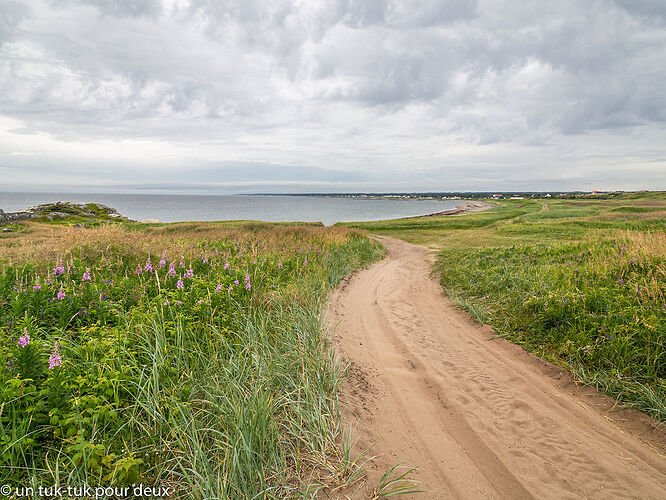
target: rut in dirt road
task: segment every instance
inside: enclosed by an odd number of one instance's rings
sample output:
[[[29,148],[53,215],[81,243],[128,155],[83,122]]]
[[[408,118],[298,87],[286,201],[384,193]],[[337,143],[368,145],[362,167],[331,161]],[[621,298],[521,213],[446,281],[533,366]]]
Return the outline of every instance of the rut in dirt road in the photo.
[[[566,374],[502,339],[497,339],[489,327],[476,324],[447,300],[437,282],[432,278],[426,250],[397,240],[382,238],[390,253],[387,258],[354,276],[330,298],[328,316],[341,358],[350,364],[350,375],[345,392],[347,425],[352,427],[357,452],[371,447],[370,454],[376,456],[369,465],[368,480],[360,489],[346,494],[354,498],[367,498],[383,472],[398,462],[419,468],[413,477],[421,482],[419,498],[666,498],[666,467],[664,430],[646,416],[634,411],[609,412],[614,402],[589,388],[577,388]]]

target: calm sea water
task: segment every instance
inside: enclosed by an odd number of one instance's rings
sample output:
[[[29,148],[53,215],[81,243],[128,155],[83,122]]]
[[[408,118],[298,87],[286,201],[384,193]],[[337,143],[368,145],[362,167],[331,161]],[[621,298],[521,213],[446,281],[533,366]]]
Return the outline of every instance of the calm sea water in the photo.
[[[113,207],[121,214],[136,220],[156,219],[165,222],[200,220],[242,220],[323,222],[326,226],[343,221],[363,221],[387,219],[427,214],[452,209],[459,202],[453,201],[419,200],[376,200],[329,197],[216,195],[100,194],[34,193],[0,193],[0,209],[9,212],[20,210],[36,204],[58,201],[85,202],[96,202]]]

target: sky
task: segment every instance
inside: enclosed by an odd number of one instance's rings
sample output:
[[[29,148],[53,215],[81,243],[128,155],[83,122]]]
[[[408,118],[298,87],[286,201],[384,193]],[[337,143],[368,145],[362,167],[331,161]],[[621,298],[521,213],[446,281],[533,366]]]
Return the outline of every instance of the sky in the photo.
[[[1,0],[0,5],[0,191],[232,193],[267,192],[606,190],[666,189],[666,2],[662,0],[441,0],[437,1],[361,0],[124,0]]]

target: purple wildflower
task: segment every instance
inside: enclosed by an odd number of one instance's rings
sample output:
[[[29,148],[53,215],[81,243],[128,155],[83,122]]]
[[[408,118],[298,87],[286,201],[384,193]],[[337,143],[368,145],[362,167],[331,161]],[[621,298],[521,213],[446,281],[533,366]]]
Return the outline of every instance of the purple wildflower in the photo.
[[[239,281],[238,280],[234,280],[234,283],[235,285],[239,285]]]
[[[63,300],[67,297],[66,296],[65,292],[62,289],[58,291],[57,298],[59,300]]]
[[[230,264],[227,262],[225,262],[224,266],[224,270],[227,270],[229,268]]]
[[[185,268],[185,265],[183,261],[181,261],[179,265],[180,267],[181,268]]]
[[[18,343],[20,347],[25,348],[30,342],[30,336],[27,331],[28,330],[24,330],[24,334],[23,335],[19,337]]]
[[[139,264],[135,272],[138,275],[142,274],[143,270],[142,266],[140,265]]]
[[[182,279],[179,278],[177,282],[176,288],[178,289],[182,289],[184,288],[184,284],[182,280]]]
[[[153,270],[152,264],[150,260],[150,258],[149,257],[145,264],[144,269],[147,272],[152,272]]]
[[[203,263],[206,264],[208,263],[208,259],[205,257],[203,257],[202,260]]]
[[[252,289],[251,288],[251,285],[249,281],[246,284],[245,288],[248,290]]]
[[[233,289],[233,285],[230,285],[228,288],[228,292],[231,292]]]
[[[55,367],[63,365],[62,364],[62,359],[59,352],[59,347],[57,341],[54,346],[53,352],[51,354],[49,358],[49,369],[53,370]]]
[[[37,284],[33,286],[33,290],[36,291],[41,290],[41,285]]]
[[[82,278],[83,281],[91,281],[91,277],[89,272],[90,271],[86,270],[83,275]]]
[[[166,266],[166,261],[164,256],[160,259],[159,264],[159,268],[162,268]]]
[[[204,303],[204,300],[200,299],[199,301],[198,299],[198,304],[200,304],[200,305]]]
[[[218,284],[215,290],[217,292],[218,292],[222,291],[223,287],[223,285],[222,284]]]
[[[182,301],[178,300],[176,301],[176,305],[182,305]]]
[[[64,274],[65,270],[63,266],[57,266],[53,268],[53,275],[60,275]]]
[[[189,268],[185,273],[184,277],[189,279],[193,278],[194,274],[193,273],[193,269]]]
[[[167,275],[170,277],[175,277],[176,275],[176,273],[174,263],[171,263]]]

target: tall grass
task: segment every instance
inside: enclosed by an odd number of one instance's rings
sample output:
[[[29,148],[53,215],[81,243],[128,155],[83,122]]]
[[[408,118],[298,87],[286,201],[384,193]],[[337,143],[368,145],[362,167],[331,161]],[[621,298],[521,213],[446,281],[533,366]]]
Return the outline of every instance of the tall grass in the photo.
[[[666,301],[666,235],[662,233],[626,234],[617,238],[576,244],[527,245],[510,248],[489,248],[470,251],[446,250],[441,252],[438,266],[443,286],[480,320],[491,324],[499,333],[541,355],[564,364],[581,377],[624,402],[642,409],[659,419],[666,420]]]
[[[120,226],[87,229],[28,227],[24,234],[0,247],[4,268],[0,284],[0,307],[5,321],[0,325],[2,376],[0,427],[0,482],[13,484],[126,485],[140,483],[170,487],[175,498],[298,498],[354,479],[355,471],[342,443],[337,395],[341,373],[321,324],[320,309],[329,291],[346,275],[380,257],[382,247],[357,234],[340,228],[270,226],[266,224],[233,226],[196,223],[182,227],[135,229],[128,233]],[[58,341],[63,366],[46,367],[48,356]],[[33,243],[46,251],[40,256],[23,250]],[[30,333],[30,343],[23,347],[16,340],[24,332]],[[171,262],[177,270],[177,277],[167,274]],[[167,262],[158,269],[157,259]]]

